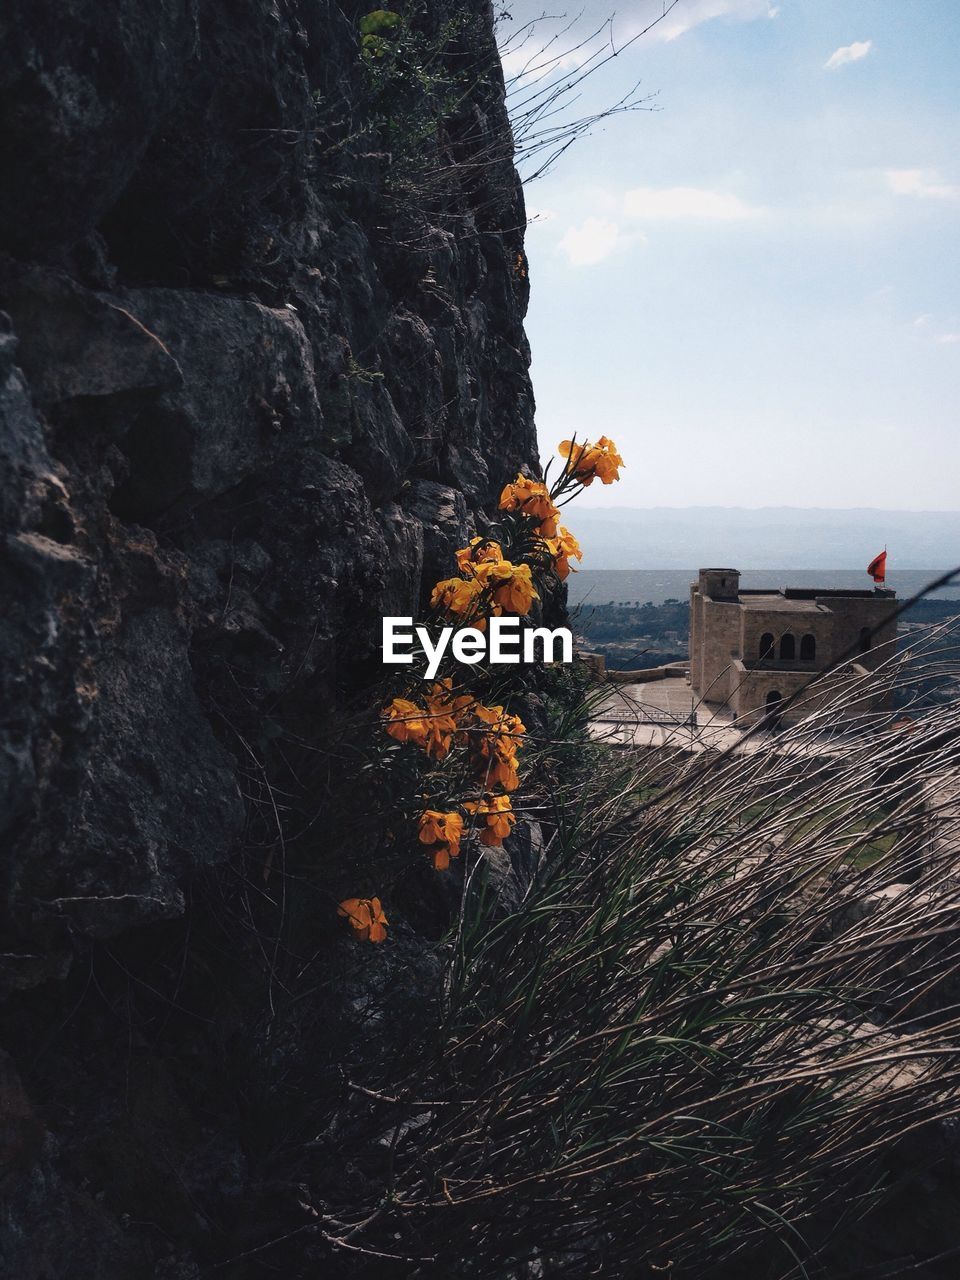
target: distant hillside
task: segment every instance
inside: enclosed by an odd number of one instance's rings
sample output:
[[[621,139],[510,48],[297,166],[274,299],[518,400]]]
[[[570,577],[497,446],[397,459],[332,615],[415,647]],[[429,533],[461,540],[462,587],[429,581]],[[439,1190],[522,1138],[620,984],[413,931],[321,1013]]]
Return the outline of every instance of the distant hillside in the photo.
[[[651,508],[581,508],[577,510],[574,530],[585,552],[584,564],[593,569],[687,568],[692,565],[729,565],[734,567],[860,569],[886,544],[892,561],[899,569],[945,569],[960,564],[960,512],[886,511],[878,509],[821,509],[778,507],[754,509],[728,507]]]

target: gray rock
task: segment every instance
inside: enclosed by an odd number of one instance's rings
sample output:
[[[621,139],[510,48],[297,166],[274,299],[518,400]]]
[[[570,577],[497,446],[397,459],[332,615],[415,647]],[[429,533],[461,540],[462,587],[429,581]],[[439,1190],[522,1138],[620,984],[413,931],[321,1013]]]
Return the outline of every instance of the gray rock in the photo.
[[[47,1127],[39,1152],[13,1170],[0,1198],[0,1271],[30,1280],[196,1274],[273,1231],[249,1188],[272,1180],[273,1134],[333,1133],[310,1177],[339,1186],[355,1166],[345,1156],[375,1102],[341,1090],[346,1071],[366,1080],[435,1017],[444,963],[438,949],[404,922],[394,866],[366,833],[353,861],[330,865],[331,806],[357,760],[328,741],[349,711],[362,716],[380,678],[380,617],[414,612],[517,469],[537,469],[522,282],[514,269],[522,243],[522,199],[502,143],[506,122],[497,75],[471,89],[486,101],[463,109],[464,138],[438,198],[401,200],[373,120],[353,8],[335,4],[12,0],[0,19],[0,291],[12,318],[0,334],[0,990],[10,996],[4,1023],[26,1103]],[[387,945],[371,949],[342,936],[334,908],[341,878],[345,893],[383,882],[392,926]],[[503,868],[504,895],[521,893],[535,861],[519,828],[510,842],[521,862]],[[480,55],[494,51],[489,4],[469,0]],[[279,1197],[277,1235],[303,1197]],[[429,0],[423,20],[440,22],[449,12]],[[469,158],[497,153],[486,175]]]
[[[404,495],[404,505],[419,521],[423,528],[423,584],[425,596],[437,581],[453,576],[456,570],[455,552],[468,544],[471,532],[466,502],[462,493],[448,486],[425,480],[416,480]]]
[[[0,17],[0,226],[0,246],[12,248],[22,256],[80,240],[115,201],[134,172],[153,133],[173,101],[184,66],[196,39],[194,3],[187,0],[146,7],[136,0],[116,0],[107,6],[98,0],[10,0]]]
[[[39,403],[54,403],[78,397],[101,397],[133,391],[157,392],[179,386],[183,379],[176,361],[163,341],[119,302],[83,288],[64,275],[40,268],[7,264],[0,271],[0,302],[12,316],[18,337],[18,362],[29,380],[34,397]]]
[[[272,309],[239,299],[153,288],[121,294],[120,303],[171,353],[183,375],[183,389],[167,393],[157,405],[139,412],[123,439],[123,447],[132,462],[130,477],[116,497],[126,514],[149,517],[175,501],[217,495],[249,476],[275,437],[287,431],[305,439],[318,436],[320,425],[310,349],[297,315],[286,309]]]
[[[483,875],[496,894],[498,910],[506,913],[517,910],[535,877],[544,855],[544,843],[540,823],[524,819],[517,822],[509,837],[500,848],[492,848],[483,850]]]

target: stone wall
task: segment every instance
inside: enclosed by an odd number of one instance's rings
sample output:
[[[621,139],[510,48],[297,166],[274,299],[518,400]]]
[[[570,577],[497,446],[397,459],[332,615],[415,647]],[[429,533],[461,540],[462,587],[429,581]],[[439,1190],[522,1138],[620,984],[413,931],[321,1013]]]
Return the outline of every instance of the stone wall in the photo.
[[[697,582],[691,582],[689,592],[689,669],[691,685],[695,689],[700,688],[702,668],[702,641],[703,605]]]
[[[795,702],[778,714],[781,723],[787,725],[796,724],[821,712],[827,713],[821,728],[833,727],[842,720],[848,724],[860,717],[867,717],[886,706],[886,696],[874,686],[864,687],[869,671],[858,663],[828,676],[811,680],[811,671],[773,667],[753,669],[738,661],[730,704],[738,720],[745,727],[762,720],[768,711],[767,696],[775,691],[783,701],[795,694],[799,694]]]
[[[723,703],[729,700],[735,684],[733,665],[740,653],[741,611],[738,604],[715,601],[708,598],[702,601],[699,685],[693,686],[708,703]]]
[[[773,635],[775,644],[775,652],[779,655],[781,638],[788,633],[795,638],[795,662],[799,661],[801,641],[804,635],[813,635],[816,642],[816,658],[809,665],[809,670],[826,665],[834,654],[832,615],[825,611],[821,613],[810,611],[792,613],[779,609],[762,610],[753,607],[742,610],[741,642],[741,655],[746,662],[760,660],[760,638],[766,634]]]
[[[898,605],[893,595],[855,598],[833,597],[825,600],[834,616],[834,656],[838,657],[852,650],[857,653],[862,630],[877,628],[877,633],[870,641],[870,650],[858,654],[857,661],[871,669],[892,656],[897,634],[897,619],[888,619]]]

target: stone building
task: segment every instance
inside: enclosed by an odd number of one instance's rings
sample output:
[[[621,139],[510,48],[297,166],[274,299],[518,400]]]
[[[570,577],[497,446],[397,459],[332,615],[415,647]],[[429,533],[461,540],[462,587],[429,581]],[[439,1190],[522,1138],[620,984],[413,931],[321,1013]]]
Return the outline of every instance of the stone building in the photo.
[[[853,687],[892,653],[896,635],[896,596],[892,590],[768,589],[741,589],[738,569],[701,568],[698,580],[690,585],[690,681],[694,692],[707,704],[728,707],[735,717],[747,724],[762,716],[781,719],[780,706],[789,696],[808,686],[812,676],[850,654],[828,689],[812,687],[781,713],[784,722],[796,722],[836,696],[837,680],[847,679]],[[883,698],[875,689],[850,703],[850,712],[873,710]]]

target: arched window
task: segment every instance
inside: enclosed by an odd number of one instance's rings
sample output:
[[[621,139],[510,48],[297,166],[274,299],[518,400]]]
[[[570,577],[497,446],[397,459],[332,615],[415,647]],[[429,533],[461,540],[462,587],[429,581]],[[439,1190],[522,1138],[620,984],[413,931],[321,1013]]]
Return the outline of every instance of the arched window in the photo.
[[[800,647],[800,659],[803,661],[814,661],[816,657],[816,640],[814,635],[807,634],[802,637]]]
[[[782,637],[780,644],[780,660],[794,660],[796,653],[796,648],[795,637],[789,633]]]
[[[760,661],[769,660],[775,659],[775,643],[774,636],[770,633],[765,633],[760,637],[759,646],[759,657]]]
[[[861,629],[859,640],[859,650],[861,654],[867,653],[871,647],[871,633],[870,628],[866,627]]]

